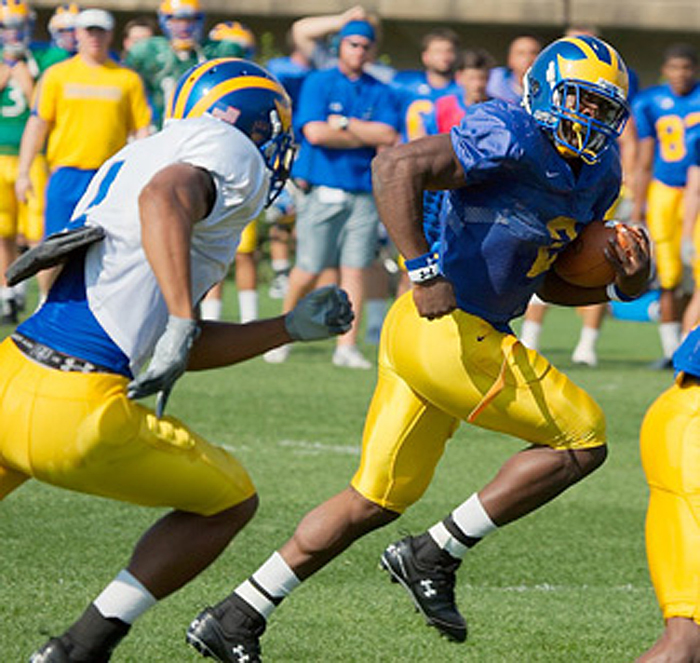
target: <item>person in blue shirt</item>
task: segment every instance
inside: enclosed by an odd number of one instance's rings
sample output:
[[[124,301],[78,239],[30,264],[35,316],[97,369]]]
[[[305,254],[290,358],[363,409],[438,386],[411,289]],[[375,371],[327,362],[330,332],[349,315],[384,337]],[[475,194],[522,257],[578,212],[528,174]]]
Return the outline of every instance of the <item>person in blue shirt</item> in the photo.
[[[397,72],[391,83],[396,94],[399,105],[402,124],[401,131],[403,140],[407,141],[427,135],[424,125],[425,118],[435,111],[435,101],[447,95],[460,95],[462,90],[455,80],[455,72],[459,55],[460,42],[456,33],[447,27],[428,32],[422,39],[421,60],[424,70],[406,70]]]
[[[199,614],[188,634],[221,661],[233,661],[231,647],[259,656],[260,638],[270,614],[293,589],[362,536],[394,520],[426,492],[447,442],[462,421],[511,435],[528,445],[505,462],[493,479],[425,533],[391,544],[381,556],[381,564],[409,593],[430,624],[456,642],[467,638],[466,622],[454,602],[455,572],[470,549],[489,533],[537,509],[598,468],[606,458],[605,415],[589,395],[535,351],[525,348],[510,330],[511,319],[522,314],[533,292],[554,303],[578,305],[637,296],[645,289],[649,275],[649,247],[642,232],[630,228],[609,244],[607,254],[617,277],[607,288],[581,288],[566,283],[550,268],[561,251],[591,222],[600,218],[619,193],[621,172],[616,140],[628,117],[626,67],[615,50],[598,38],[578,37],[558,39],[541,53],[528,74],[525,109],[498,99],[469,107],[462,123],[449,134],[431,136],[381,151],[373,163],[373,189],[381,219],[405,260],[414,289],[397,300],[388,314],[380,343],[378,381],[365,423],[362,458],[350,486],[304,516],[293,536],[225,600]],[[440,213],[440,240],[431,251],[423,229],[422,191],[426,189],[448,190]]]
[[[521,35],[512,40],[509,46],[506,66],[496,67],[491,70],[490,79],[487,88],[487,95],[492,98],[502,100],[519,105],[522,100],[524,89],[524,80],[526,73],[542,48],[542,44],[538,37],[531,35]]]
[[[366,271],[376,256],[378,218],[371,191],[370,164],[379,147],[392,145],[397,140],[398,117],[389,87],[364,71],[365,65],[371,61],[375,43],[375,32],[371,23],[362,19],[347,22],[339,33],[338,66],[310,73],[303,86],[295,117],[295,133],[300,139],[300,148],[292,173],[297,182],[303,181],[308,191],[297,211],[297,246],[296,263],[290,275],[288,292],[284,302],[284,310],[291,310],[299,299],[313,287],[321,273],[328,268],[340,268],[340,286],[347,290],[356,312],[362,311]],[[339,338],[333,358],[334,364],[351,368],[371,368],[370,364],[355,345],[359,323],[355,323],[349,333]],[[267,361],[278,362],[286,360],[288,347],[266,356]]]
[[[674,354],[673,364],[676,374],[674,384],[658,397],[646,413],[641,429],[641,458],[650,493],[646,521],[646,548],[650,574],[665,623],[664,631],[654,645],[637,660],[646,663],[665,661],[693,662],[698,660],[700,649],[700,596],[697,591],[700,574],[700,457],[698,453],[698,430],[700,407],[700,327],[695,327]]]

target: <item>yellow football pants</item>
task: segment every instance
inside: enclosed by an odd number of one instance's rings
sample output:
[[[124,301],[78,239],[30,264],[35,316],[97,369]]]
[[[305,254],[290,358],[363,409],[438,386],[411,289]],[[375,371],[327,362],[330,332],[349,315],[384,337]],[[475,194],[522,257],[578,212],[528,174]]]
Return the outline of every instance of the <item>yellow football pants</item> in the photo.
[[[0,155],[0,238],[13,238],[21,236],[31,243],[38,243],[44,236],[44,209],[45,191],[48,178],[48,169],[44,155],[37,155],[31,167],[30,176],[33,191],[29,195],[26,203],[18,202],[15,194],[14,187],[17,177],[18,157],[10,155]]]
[[[248,499],[256,492],[251,479],[240,463],[224,449],[210,444],[173,417],[156,418],[154,411],[126,398],[127,378],[116,374],[64,372],[45,367],[24,356],[9,337],[0,346],[0,500],[30,477],[67,489],[147,506],[169,507],[203,515],[212,515]]]
[[[641,457],[650,492],[646,523],[646,544],[648,561],[651,577],[664,618],[678,617],[691,618],[700,625],[700,383],[686,379],[668,389],[650,407],[643,421],[641,432]]]
[[[683,267],[681,259],[681,248],[683,217],[683,203],[684,189],[680,187],[670,187],[655,179],[649,186],[647,201],[647,224],[654,247],[654,253],[659,282],[663,289],[674,289],[681,284],[683,276]],[[696,223],[694,238],[696,254],[700,256],[700,224]],[[700,283],[700,260],[696,260],[693,269],[695,283]]]
[[[433,322],[419,316],[410,291],[396,301],[385,321],[380,345],[378,381],[365,424],[361,464],[351,483],[366,498],[392,511],[401,512],[420,498],[429,485],[446,443],[462,421],[511,435],[528,442],[560,449],[588,448],[603,445],[606,439],[605,419],[599,407],[590,396],[553,367],[544,357],[522,345],[513,335],[499,332],[482,319],[458,310]]]

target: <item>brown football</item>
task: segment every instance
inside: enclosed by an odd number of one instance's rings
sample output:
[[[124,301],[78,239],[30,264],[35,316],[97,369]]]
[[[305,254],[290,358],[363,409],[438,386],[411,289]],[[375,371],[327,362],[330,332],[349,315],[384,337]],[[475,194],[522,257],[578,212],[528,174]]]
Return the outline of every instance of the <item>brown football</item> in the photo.
[[[603,221],[594,221],[587,225],[571,244],[558,256],[553,265],[554,270],[562,279],[576,286],[594,288],[608,285],[615,280],[616,273],[611,263],[606,259],[604,251],[609,239],[615,237],[617,231],[613,225],[608,225]]]

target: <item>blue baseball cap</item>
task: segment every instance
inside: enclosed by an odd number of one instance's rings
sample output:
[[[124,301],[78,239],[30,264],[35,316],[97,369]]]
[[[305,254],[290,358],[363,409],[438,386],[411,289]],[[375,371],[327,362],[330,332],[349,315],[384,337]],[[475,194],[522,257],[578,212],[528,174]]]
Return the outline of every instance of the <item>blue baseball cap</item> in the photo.
[[[375,41],[375,30],[370,22],[362,20],[353,20],[346,23],[340,31],[339,36],[341,40],[353,36],[362,36],[373,42]]]

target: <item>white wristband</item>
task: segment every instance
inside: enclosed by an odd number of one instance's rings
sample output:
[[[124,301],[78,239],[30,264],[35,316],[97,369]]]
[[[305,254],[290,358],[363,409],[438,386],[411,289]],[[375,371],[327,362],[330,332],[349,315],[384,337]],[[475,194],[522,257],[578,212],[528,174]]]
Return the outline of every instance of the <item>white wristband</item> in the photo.
[[[412,270],[408,270],[408,276],[411,282],[419,284],[432,280],[441,275],[438,264],[435,263]]]

